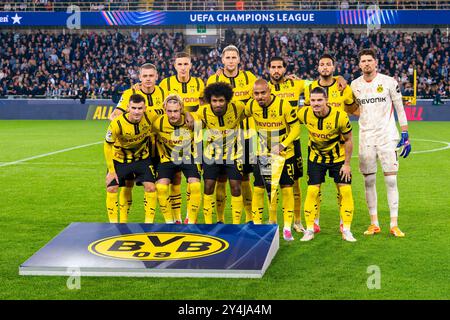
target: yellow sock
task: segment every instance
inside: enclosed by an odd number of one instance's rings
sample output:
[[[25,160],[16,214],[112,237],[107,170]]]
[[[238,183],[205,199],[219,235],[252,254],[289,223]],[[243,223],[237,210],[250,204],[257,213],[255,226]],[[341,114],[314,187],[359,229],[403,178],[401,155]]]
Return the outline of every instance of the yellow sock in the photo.
[[[311,231],[315,230],[314,229],[314,221],[316,214],[318,205],[317,205],[319,190],[320,192],[320,188],[316,186],[308,186],[307,191],[304,207],[305,220],[307,225],[307,229]]]
[[[337,192],[337,201],[338,207],[340,214],[340,218],[341,222],[343,221],[341,213],[342,212],[341,208],[342,210],[342,196],[340,190],[340,189],[336,184]]]
[[[217,218],[217,222],[225,222],[224,211],[225,213],[226,197],[226,182],[222,182],[218,181],[216,183],[216,188],[215,192],[216,196],[216,206]]]
[[[106,200],[106,204],[109,222],[112,223],[118,223],[118,195],[117,193],[107,192]]]
[[[235,224],[239,224],[241,223],[241,219],[242,211],[244,208],[243,196],[241,195],[236,197],[234,196],[232,196],[231,201],[232,219],[232,223]]]
[[[120,223],[127,223],[128,221],[128,217],[132,202],[132,188],[128,187],[122,187],[120,191],[119,200],[119,211],[120,215],[119,219]]]
[[[253,190],[252,209],[252,215],[254,224],[262,224],[262,216],[264,208],[264,199],[265,189],[262,187],[257,187],[255,186]]]
[[[199,182],[188,183],[188,188],[190,189],[192,193],[189,200],[188,205],[188,218],[189,224],[193,224],[196,223],[198,217],[198,213],[201,205],[201,183]]]
[[[170,202],[171,206],[172,214],[175,220],[181,222],[182,218],[181,217],[181,185],[173,185],[173,183],[170,187]]]
[[[354,204],[351,185],[347,185],[343,186],[340,186],[339,189],[341,197],[341,201],[340,214],[341,217],[343,222],[343,226],[344,230],[350,230],[351,225],[353,217],[354,209]]]
[[[214,199],[215,199],[215,195],[213,194],[210,195],[204,194],[203,199],[203,208],[204,220],[205,224],[212,224],[212,213],[215,202]]]
[[[186,192],[186,202],[188,205],[190,201],[190,185],[188,182]],[[187,207],[186,218],[189,218],[189,205]]]
[[[295,180],[297,181],[294,181],[293,189],[294,205],[294,223],[299,224],[301,223],[301,197],[300,180]]]
[[[319,187],[319,192],[318,192],[316,201],[317,209],[316,211],[314,221],[315,219],[315,223],[319,225],[320,219],[320,211],[321,207],[322,195],[320,188]]]
[[[145,219],[145,223],[154,223],[155,213],[156,213],[157,199],[157,193],[155,192],[144,192],[144,199]]]
[[[286,229],[290,230],[291,228],[294,212],[294,202],[293,187],[285,187],[281,189],[282,193],[282,203],[283,211],[284,225],[284,229]]]
[[[246,215],[245,222],[253,221],[252,216],[252,191],[250,183],[250,181],[244,180],[241,185],[242,194],[244,205]]]
[[[278,202],[279,198],[279,189],[277,189],[276,193],[272,195],[273,199],[273,200],[269,205],[269,219],[270,223],[277,223]]]
[[[169,195],[169,185],[166,185],[159,183],[156,184],[157,192],[157,197],[159,202],[160,208],[165,220],[165,223],[174,223],[174,220],[172,212],[170,208]]]

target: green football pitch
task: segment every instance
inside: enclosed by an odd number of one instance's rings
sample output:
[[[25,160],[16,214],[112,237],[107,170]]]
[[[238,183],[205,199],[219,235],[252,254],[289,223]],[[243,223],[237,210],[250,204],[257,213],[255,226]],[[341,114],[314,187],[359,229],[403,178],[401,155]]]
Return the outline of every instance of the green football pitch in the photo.
[[[366,237],[362,234],[370,222],[365,202],[363,180],[358,170],[357,157],[352,159],[355,212],[352,229],[358,241],[354,244],[341,241],[334,183],[329,181],[324,185],[321,220],[322,232],[310,243],[301,243],[299,234],[294,235],[295,241],[288,243],[281,238],[279,251],[262,279],[155,278],[82,277],[80,290],[68,290],[67,277],[19,276],[18,267],[72,222],[106,222],[105,195],[105,167],[102,144],[108,122],[100,121],[0,121],[0,177],[2,184],[0,207],[1,236],[0,299],[257,299],[450,299],[450,293],[450,152],[450,124],[444,122],[410,123],[410,134],[413,152],[407,159],[401,159],[398,183],[400,194],[399,225],[406,234],[406,238],[396,239],[389,235],[389,214],[383,177],[379,172],[377,181],[379,216],[382,233],[373,237]],[[143,188],[134,188],[134,201],[129,222],[143,222]],[[379,289],[370,287],[374,276],[373,270],[379,270]],[[302,128],[303,154],[306,154],[306,132]],[[357,154],[357,123],[354,127],[355,154]],[[302,179],[302,194],[306,192],[306,180]],[[162,216],[158,211],[157,221],[162,222]],[[226,219],[230,220],[228,204]],[[279,222],[283,218],[279,210]]]

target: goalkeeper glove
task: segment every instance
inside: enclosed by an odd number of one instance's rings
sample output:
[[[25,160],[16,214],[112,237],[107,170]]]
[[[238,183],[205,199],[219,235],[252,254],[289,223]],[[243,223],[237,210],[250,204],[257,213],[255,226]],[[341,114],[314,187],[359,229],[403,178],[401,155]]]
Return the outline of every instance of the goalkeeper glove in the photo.
[[[411,151],[411,145],[409,141],[409,136],[407,131],[403,131],[401,134],[401,138],[397,146],[397,148],[399,148],[403,147],[403,149],[401,153],[400,152],[400,157],[406,158],[409,154]]]

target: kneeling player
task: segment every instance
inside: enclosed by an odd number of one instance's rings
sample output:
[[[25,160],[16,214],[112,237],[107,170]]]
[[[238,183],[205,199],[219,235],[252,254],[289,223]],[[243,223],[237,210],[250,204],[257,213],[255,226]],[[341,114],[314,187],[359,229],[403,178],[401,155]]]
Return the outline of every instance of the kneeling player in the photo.
[[[193,135],[193,131],[188,128],[185,123],[184,109],[183,102],[180,96],[175,94],[170,94],[164,101],[165,114],[154,121],[153,126],[153,131],[157,133],[157,145],[160,156],[160,163],[157,170],[157,181],[156,185],[160,207],[165,219],[165,223],[173,223],[177,218],[173,216],[169,206],[169,186],[174,178],[176,173],[182,171],[187,180],[190,191],[190,196],[188,206],[189,217],[188,218],[188,223],[192,224],[196,222],[201,200],[201,189],[200,176],[197,165],[194,162],[194,158],[192,145]]]
[[[145,113],[146,109],[145,99],[140,94],[132,94],[127,109],[128,112],[123,114],[111,121],[106,136],[104,146],[104,150],[108,171],[106,179],[107,193],[107,198],[106,202],[109,221],[112,223],[119,223],[118,210],[118,187],[125,187],[125,179],[128,177],[134,177],[137,185],[143,185],[145,191],[144,196],[145,218],[145,223],[153,223],[157,199],[155,185],[155,180],[148,142],[152,124]],[[127,218],[120,216],[120,222],[126,222]]]
[[[352,135],[352,127],[346,112],[331,108],[327,103],[327,92],[322,87],[317,87],[311,90],[310,99],[310,106],[300,109],[298,113],[298,120],[307,127],[309,134],[309,140],[308,147],[309,151],[308,162],[308,188],[304,207],[305,219],[307,228],[301,241],[311,241],[314,237],[314,220],[318,206],[318,196],[321,184],[325,181],[325,176],[328,171],[330,177],[333,177],[341,195],[340,217],[343,222],[342,238],[347,241],[354,242],[356,241],[351,232],[350,228],[353,217],[354,208],[351,185],[351,173],[350,162],[353,150]]]

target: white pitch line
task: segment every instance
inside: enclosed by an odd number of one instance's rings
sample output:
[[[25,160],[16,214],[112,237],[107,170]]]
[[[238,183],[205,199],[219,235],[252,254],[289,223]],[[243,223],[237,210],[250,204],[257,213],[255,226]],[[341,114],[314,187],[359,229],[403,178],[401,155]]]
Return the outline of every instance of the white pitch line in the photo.
[[[438,141],[434,140],[422,139],[415,138],[411,141],[414,143],[414,141],[424,141],[436,143],[441,143],[446,145],[446,146],[439,148],[432,149],[426,150],[416,151],[412,151],[411,154],[429,153],[434,152],[450,149],[450,142],[444,141]],[[352,158],[358,158],[358,155],[353,155]]]
[[[87,144],[77,146],[60,150],[35,156],[26,158],[11,162],[1,163],[0,166],[1,167],[9,166],[27,161],[36,159],[56,154],[74,150],[95,145],[102,143],[103,143],[103,141],[99,141],[101,142],[98,142]]]
[[[437,143],[441,143],[447,145],[444,147],[434,149],[419,151],[413,151],[411,152],[415,154],[422,153],[427,153],[439,151],[446,150],[446,149],[450,149],[450,142],[443,141],[439,141],[423,139],[413,139],[413,141],[416,140],[421,141],[425,141]]]

